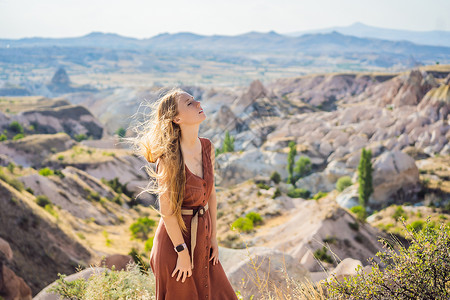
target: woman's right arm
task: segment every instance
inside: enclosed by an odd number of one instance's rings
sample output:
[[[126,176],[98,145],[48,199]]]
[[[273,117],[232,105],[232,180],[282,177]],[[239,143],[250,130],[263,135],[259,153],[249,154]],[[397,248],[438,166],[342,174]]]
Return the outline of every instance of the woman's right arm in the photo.
[[[165,225],[166,230],[171,240],[174,247],[181,244],[185,242],[180,228],[177,219],[172,210],[170,204],[170,200],[167,192],[160,194],[159,198],[160,210],[163,216],[163,220]],[[178,271],[177,282],[181,277],[183,283],[186,278],[192,276],[192,270],[189,251],[186,247],[183,251],[177,252],[178,256],[177,260],[177,264],[172,274],[172,278]],[[158,168],[162,167],[160,160]]]

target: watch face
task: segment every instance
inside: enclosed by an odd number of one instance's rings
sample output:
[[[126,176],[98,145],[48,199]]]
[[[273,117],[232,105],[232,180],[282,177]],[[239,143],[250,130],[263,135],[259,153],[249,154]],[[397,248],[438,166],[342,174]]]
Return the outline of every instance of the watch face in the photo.
[[[183,245],[178,245],[176,248],[177,252],[181,252],[184,248]]]

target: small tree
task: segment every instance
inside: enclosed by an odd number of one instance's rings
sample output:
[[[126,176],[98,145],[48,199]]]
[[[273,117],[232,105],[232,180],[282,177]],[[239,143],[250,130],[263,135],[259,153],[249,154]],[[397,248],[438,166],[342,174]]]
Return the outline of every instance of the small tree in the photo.
[[[311,170],[311,162],[309,158],[305,156],[301,156],[297,162],[296,162],[294,170],[295,174],[295,182],[299,179],[307,175]]]
[[[229,131],[227,130],[225,134],[225,138],[223,144],[223,153],[229,152],[233,152],[234,150],[234,141],[235,141],[234,137],[230,137]]]
[[[156,222],[154,220],[147,217],[142,217],[137,219],[137,221],[130,225],[130,228],[129,228],[131,232],[132,238],[139,239],[143,241],[147,240],[148,238],[148,234],[152,231],[152,227],[155,226]]]
[[[287,157],[288,162],[287,166],[288,176],[287,183],[291,183],[295,188],[294,171],[294,165],[295,157],[297,153],[296,147],[296,143],[294,141],[290,141],[292,142],[289,142],[289,147],[290,149],[288,155],[288,159]]]
[[[279,184],[280,180],[281,182],[281,177],[279,173],[275,171],[271,174],[270,179],[270,180],[274,182],[275,184]]]
[[[360,205],[365,208],[369,198],[373,191],[372,178],[372,174],[373,170],[371,160],[372,155],[371,150],[367,150],[366,151],[364,147],[362,150],[361,157],[358,167],[358,179],[359,185],[358,189],[359,199]]]
[[[126,131],[123,127],[119,127],[121,128],[117,129],[116,133],[120,138],[125,137]]]
[[[19,122],[15,121],[14,121],[10,123],[9,128],[13,133],[18,134],[23,134],[24,132],[24,130],[22,126]]]

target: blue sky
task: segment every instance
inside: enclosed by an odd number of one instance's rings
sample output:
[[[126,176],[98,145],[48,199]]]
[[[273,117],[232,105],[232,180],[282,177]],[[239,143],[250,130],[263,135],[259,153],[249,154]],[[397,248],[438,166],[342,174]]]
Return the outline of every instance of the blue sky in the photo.
[[[208,35],[216,34],[233,35],[253,31],[265,32],[273,30],[279,33],[284,33],[337,26],[347,26],[356,22],[378,27],[421,31],[436,30],[450,30],[450,0],[378,0],[374,1],[360,0],[317,0],[311,1],[295,0],[220,0],[158,0],[119,0],[0,0],[0,38],[47,37],[72,37],[85,35],[93,31],[109,32],[131,37],[146,38],[165,32],[172,33],[186,31]]]

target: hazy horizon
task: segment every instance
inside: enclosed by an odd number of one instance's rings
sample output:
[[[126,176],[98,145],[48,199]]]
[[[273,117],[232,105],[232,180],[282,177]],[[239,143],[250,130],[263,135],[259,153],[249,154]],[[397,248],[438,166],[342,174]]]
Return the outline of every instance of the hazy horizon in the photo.
[[[112,33],[140,39],[147,38],[163,33],[189,32],[202,35],[237,35],[253,31],[260,32],[274,31],[281,34],[334,27],[348,26],[358,22],[375,27],[401,30],[420,31],[428,31],[437,30],[450,31],[450,20],[445,16],[450,9],[450,1],[434,0],[426,3],[418,0],[408,1],[391,1],[383,0],[372,3],[367,1],[344,0],[339,2],[327,1],[304,2],[289,0],[281,0],[274,3],[268,0],[257,1],[251,0],[243,2],[231,0],[226,3],[217,1],[193,0],[188,3],[178,0],[154,3],[150,2],[142,3],[136,0],[126,2],[101,0],[89,1],[85,0],[71,1],[43,0],[38,2],[29,0],[0,0],[0,39],[17,39],[29,37],[59,38],[66,37],[79,37],[94,32]]]

